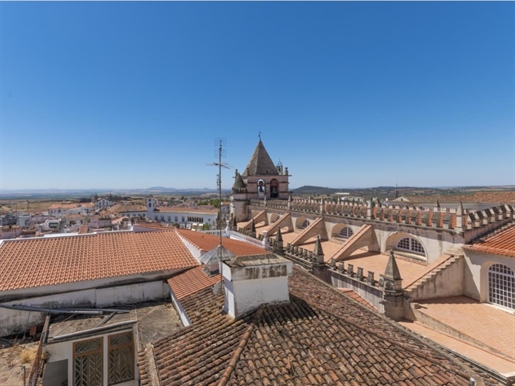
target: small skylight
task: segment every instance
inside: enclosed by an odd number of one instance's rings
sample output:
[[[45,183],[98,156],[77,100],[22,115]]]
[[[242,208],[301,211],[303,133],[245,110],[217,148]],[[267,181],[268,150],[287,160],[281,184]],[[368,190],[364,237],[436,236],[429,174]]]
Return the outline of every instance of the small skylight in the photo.
[[[215,275],[220,273],[220,262],[230,260],[236,256],[231,252],[221,245],[218,246],[211,250],[201,257],[201,263],[205,265],[204,271],[209,275]]]

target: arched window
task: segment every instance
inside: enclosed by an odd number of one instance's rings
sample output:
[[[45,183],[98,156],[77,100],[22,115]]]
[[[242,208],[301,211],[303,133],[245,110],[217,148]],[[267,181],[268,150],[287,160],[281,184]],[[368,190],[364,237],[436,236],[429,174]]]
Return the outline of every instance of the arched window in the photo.
[[[272,179],[270,182],[270,198],[278,198],[279,194],[279,184],[277,179]]]
[[[351,228],[349,227],[345,227],[340,230],[339,235],[340,237],[347,238],[351,237],[353,234],[353,232]]]
[[[515,309],[515,276],[513,271],[507,266],[500,264],[493,264],[488,271],[488,294],[489,302],[512,309]]]
[[[415,239],[408,237],[400,240],[397,245],[397,249],[407,251],[418,254],[425,255],[425,251],[423,247],[420,242],[419,242]]]
[[[303,229],[308,227],[309,223],[309,222],[306,218],[301,225],[301,229],[302,227]]]

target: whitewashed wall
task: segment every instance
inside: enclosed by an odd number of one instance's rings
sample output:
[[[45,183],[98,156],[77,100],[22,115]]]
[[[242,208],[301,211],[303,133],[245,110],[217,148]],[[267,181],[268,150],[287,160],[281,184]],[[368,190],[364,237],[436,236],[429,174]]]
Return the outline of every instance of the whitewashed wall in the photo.
[[[42,308],[89,307],[107,307],[115,305],[131,304],[146,301],[161,299],[168,297],[170,292],[169,287],[165,282],[161,281],[150,282],[126,285],[114,287],[84,290],[17,300],[1,303],[7,305],[17,305],[32,306]],[[43,313],[30,311],[14,310],[0,307],[0,336],[4,336],[29,329],[32,325],[43,323]]]
[[[468,296],[481,302],[488,302],[488,277],[487,279],[488,269],[494,264],[502,264],[508,266],[515,272],[515,258],[469,250],[465,249],[465,259],[467,263],[465,268],[464,289],[464,295]]]
[[[223,264],[223,272],[225,288],[225,310],[231,317],[237,317],[246,312],[258,307],[259,305],[264,304],[276,303],[289,301],[288,277],[292,272],[292,262],[282,258],[280,264],[264,264],[256,266],[233,267]]]

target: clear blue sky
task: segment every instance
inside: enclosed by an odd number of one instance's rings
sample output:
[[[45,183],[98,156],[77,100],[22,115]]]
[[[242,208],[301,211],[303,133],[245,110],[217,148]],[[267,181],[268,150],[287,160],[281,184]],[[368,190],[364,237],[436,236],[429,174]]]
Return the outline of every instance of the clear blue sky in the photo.
[[[227,138],[227,163],[243,172],[261,133],[263,142],[274,162],[281,161],[292,174],[290,188],[312,185],[335,187],[368,187],[382,185],[442,186],[515,184],[515,2],[401,2],[383,3],[361,2],[291,3],[102,2],[0,3],[0,189],[47,188],[78,188],[215,187],[217,168],[205,166],[215,160],[215,137]],[[224,171],[223,188],[232,187],[234,170]]]

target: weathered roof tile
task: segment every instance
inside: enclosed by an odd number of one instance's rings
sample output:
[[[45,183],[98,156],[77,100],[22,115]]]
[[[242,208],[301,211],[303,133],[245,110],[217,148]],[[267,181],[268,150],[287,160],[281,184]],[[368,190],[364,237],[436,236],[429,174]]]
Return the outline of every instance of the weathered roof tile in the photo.
[[[215,295],[210,287],[185,297],[181,303],[192,322],[191,326],[155,343],[154,352],[156,365],[162,385],[194,384],[215,385],[222,380],[229,385],[278,384],[306,385],[327,384],[358,385],[366,384],[455,385],[468,385],[470,377],[481,379],[470,367],[444,355],[377,313],[360,305],[295,267],[289,281],[291,302],[287,304],[266,305],[241,319],[233,320],[222,313],[223,295]],[[142,378],[142,385],[148,385],[147,378]]]
[[[118,233],[109,233],[59,237],[15,240],[4,240],[0,246],[0,291],[5,291],[68,283],[160,271],[184,269],[199,265],[176,233],[172,232]]]

